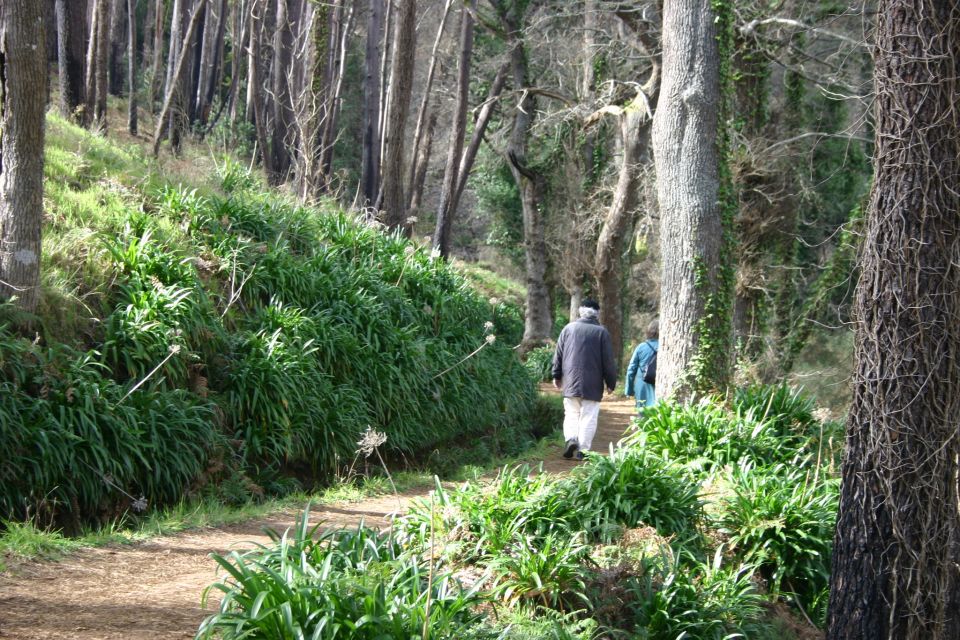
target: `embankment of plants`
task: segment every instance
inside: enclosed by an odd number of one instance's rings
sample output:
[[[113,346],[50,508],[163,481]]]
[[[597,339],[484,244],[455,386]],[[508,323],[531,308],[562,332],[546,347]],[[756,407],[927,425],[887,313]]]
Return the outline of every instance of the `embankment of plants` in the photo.
[[[51,116],[47,172],[49,221],[45,229],[43,301],[39,318],[25,318],[6,305],[0,317],[0,450],[4,450],[0,497],[0,517],[63,523],[176,501],[186,495],[212,495],[238,502],[263,492],[282,492],[294,486],[291,478],[322,482],[353,463],[363,434],[375,432],[388,459],[415,461],[453,443],[469,442],[491,451],[513,448],[530,439],[535,386],[509,347],[519,341],[522,324],[516,308],[477,295],[456,270],[409,241],[353,219],[331,205],[304,208],[262,188],[244,168],[226,159],[209,182],[185,176],[200,187],[183,187],[147,163],[135,148],[119,148]]]
[[[706,401],[686,407],[664,404],[644,412],[625,441],[607,457],[592,455],[568,477],[554,478],[527,468],[507,468],[490,484],[467,483],[454,490],[440,486],[386,532],[376,534],[361,528],[310,535],[305,524],[267,548],[219,559],[226,578],[213,587],[225,594],[220,611],[205,622],[198,637],[237,638],[253,628],[261,638],[316,637],[354,639],[386,637],[572,639],[616,638],[788,639],[804,624],[771,614],[777,601],[792,603],[798,616],[822,621],[837,493],[831,456],[821,454],[834,426],[818,422],[807,399],[783,387],[756,387],[739,391],[730,406]]]

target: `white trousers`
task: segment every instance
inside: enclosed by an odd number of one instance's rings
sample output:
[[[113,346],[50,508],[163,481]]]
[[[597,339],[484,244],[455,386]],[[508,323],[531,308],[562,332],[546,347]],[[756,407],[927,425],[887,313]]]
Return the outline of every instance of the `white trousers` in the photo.
[[[572,439],[577,441],[580,450],[589,451],[597,429],[598,416],[600,408],[600,402],[587,400],[580,398],[570,398],[564,397],[565,416],[563,425],[564,437],[567,441]]]

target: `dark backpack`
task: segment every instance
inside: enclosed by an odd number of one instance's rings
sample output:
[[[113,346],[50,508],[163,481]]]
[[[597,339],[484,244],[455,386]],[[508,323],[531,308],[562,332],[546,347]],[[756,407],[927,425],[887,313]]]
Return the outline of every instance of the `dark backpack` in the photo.
[[[648,384],[655,385],[657,362],[657,356],[658,350],[654,348],[654,353],[646,365],[643,375],[643,381]]]

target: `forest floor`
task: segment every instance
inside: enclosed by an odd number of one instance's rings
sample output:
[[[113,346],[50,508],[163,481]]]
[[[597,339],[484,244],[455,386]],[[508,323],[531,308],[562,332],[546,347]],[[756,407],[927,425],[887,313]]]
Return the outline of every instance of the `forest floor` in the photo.
[[[222,577],[210,555],[240,551],[270,542],[263,529],[270,528],[281,531],[294,526],[300,511],[291,509],[244,523],[160,537],[132,546],[111,546],[81,550],[56,562],[28,562],[14,567],[0,578],[0,637],[30,640],[144,640],[193,638],[202,620],[216,610],[219,592],[213,592],[206,608],[200,606],[204,589]],[[354,503],[313,506],[310,520],[333,527],[354,526],[362,522],[373,527],[386,527],[392,517],[425,491],[400,495],[381,496]],[[635,412],[633,398],[604,399],[593,449],[603,454],[621,437]],[[567,473],[578,463],[561,458],[562,444],[560,435],[542,462],[547,473]]]

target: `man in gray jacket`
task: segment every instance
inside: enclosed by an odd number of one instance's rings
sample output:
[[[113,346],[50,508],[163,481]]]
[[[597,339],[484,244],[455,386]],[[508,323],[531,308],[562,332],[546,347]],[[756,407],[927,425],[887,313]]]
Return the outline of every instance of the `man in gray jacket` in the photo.
[[[565,415],[563,427],[566,443],[563,455],[569,459],[575,455],[582,460],[584,451],[589,451],[597,428],[597,420],[605,383],[608,390],[612,392],[617,383],[617,371],[610,334],[599,322],[599,303],[588,298],[579,309],[579,319],[566,325],[558,338],[553,364],[552,374],[555,386],[563,391]]]

